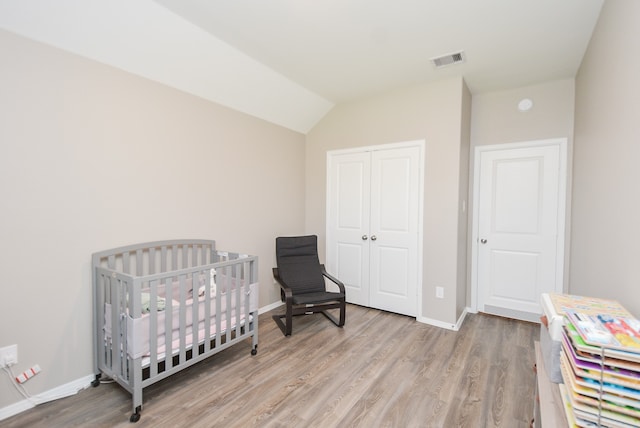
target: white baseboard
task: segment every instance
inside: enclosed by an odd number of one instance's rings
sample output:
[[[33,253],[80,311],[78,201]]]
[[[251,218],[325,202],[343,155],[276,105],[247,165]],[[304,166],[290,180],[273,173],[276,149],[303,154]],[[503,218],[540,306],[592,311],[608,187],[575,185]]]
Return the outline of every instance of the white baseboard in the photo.
[[[92,381],[95,379],[95,375],[91,374],[84,377],[33,396],[29,399],[25,399],[21,401],[0,409],[0,421],[32,408],[40,404],[66,397],[76,394],[80,391],[90,386]]]
[[[280,306],[284,305],[284,303],[280,301],[277,301],[273,303],[268,305],[261,308],[259,308],[259,314],[262,314],[269,311],[279,307]]]
[[[540,313],[533,313],[516,310],[488,305],[485,305],[483,312],[491,315],[495,315],[508,318],[524,321],[535,323],[540,323]]]
[[[465,307],[462,312],[457,322],[454,330],[457,331],[460,329],[468,312],[469,307]]]
[[[8,418],[18,414],[32,408],[36,405],[27,400],[23,400],[21,401],[0,409],[0,421]]]
[[[468,308],[465,308],[455,324],[448,323],[438,320],[425,317],[418,317],[417,320],[419,322],[435,326],[441,328],[450,329],[448,330],[458,331],[462,325],[468,311]]]

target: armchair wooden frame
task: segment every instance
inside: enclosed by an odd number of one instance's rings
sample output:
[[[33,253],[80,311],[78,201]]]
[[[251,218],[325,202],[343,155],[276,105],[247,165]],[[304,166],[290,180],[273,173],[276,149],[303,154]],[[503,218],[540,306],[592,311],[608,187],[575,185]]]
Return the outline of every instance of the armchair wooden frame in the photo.
[[[285,305],[285,314],[271,316],[286,337],[292,334],[292,324],[294,316],[321,313],[339,327],[343,327],[345,323],[346,297],[344,284],[339,280],[327,272],[324,265],[320,264],[317,251],[317,235],[312,235],[303,236],[281,237],[276,238],[276,255],[277,267],[273,269],[273,275],[281,289],[281,298]],[[325,278],[332,282],[338,287],[339,291],[328,291]],[[327,311],[339,308],[339,318]]]
[[[327,272],[323,264],[321,264],[322,275],[337,285],[343,297],[331,301],[320,303],[294,304],[294,297],[292,289],[285,284],[280,278],[278,268],[273,268],[273,276],[279,284],[281,288],[281,298],[285,305],[285,313],[271,316],[286,337],[292,334],[292,326],[293,316],[321,313],[331,321],[338,327],[343,327],[345,323],[346,302],[345,299],[345,287],[342,282]],[[340,309],[339,319],[327,311],[331,309]],[[285,318],[285,322],[281,321]]]

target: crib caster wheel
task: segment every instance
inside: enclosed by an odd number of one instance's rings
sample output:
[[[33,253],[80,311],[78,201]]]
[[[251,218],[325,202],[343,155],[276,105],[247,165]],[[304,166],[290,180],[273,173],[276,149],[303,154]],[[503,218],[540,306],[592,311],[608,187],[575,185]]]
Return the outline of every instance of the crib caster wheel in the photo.
[[[141,416],[140,414],[141,408],[141,406],[137,406],[135,409],[135,411],[131,416],[130,418],[130,422],[133,423],[138,422]]]
[[[95,376],[95,379],[91,382],[91,386],[94,387],[96,387],[100,385],[100,379],[101,375],[99,374]]]
[[[253,356],[257,355],[257,347],[253,348],[251,351],[251,355]]]

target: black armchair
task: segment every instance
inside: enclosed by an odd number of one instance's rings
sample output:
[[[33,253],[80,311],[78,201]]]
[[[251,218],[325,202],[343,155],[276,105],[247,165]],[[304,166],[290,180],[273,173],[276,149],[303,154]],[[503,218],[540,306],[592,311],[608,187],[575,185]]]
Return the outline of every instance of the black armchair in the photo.
[[[292,320],[293,316],[316,313],[320,312],[340,328],[345,325],[345,288],[343,283],[326,272],[324,265],[319,263],[317,248],[317,235],[286,237],[276,237],[276,256],[277,268],[273,268],[273,274],[281,288],[281,297],[285,305],[285,313],[281,315],[274,315],[273,319],[286,337],[292,334]],[[338,286],[340,292],[331,292],[326,290],[325,277]],[[339,309],[339,319],[329,312],[330,309]]]

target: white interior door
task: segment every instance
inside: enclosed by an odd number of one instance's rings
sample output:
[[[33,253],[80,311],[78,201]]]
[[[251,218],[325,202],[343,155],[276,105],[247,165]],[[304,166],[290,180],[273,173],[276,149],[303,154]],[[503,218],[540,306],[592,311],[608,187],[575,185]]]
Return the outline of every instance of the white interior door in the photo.
[[[413,316],[417,315],[417,294],[419,278],[420,207],[421,159],[421,145],[396,147],[370,148],[355,152],[341,153],[330,153],[328,157],[327,234],[327,268],[344,282],[348,302]]]
[[[545,144],[535,144],[513,148],[482,150],[479,154],[479,188],[477,198],[477,267],[478,309],[485,312],[533,321],[537,321],[541,312],[539,304],[541,292],[562,292],[564,245],[564,215],[566,172],[565,139]]]
[[[417,274],[419,193],[419,147],[407,147],[409,148],[382,150],[372,152],[371,196],[370,257],[370,306],[377,308],[407,315],[415,316],[417,308]]]

